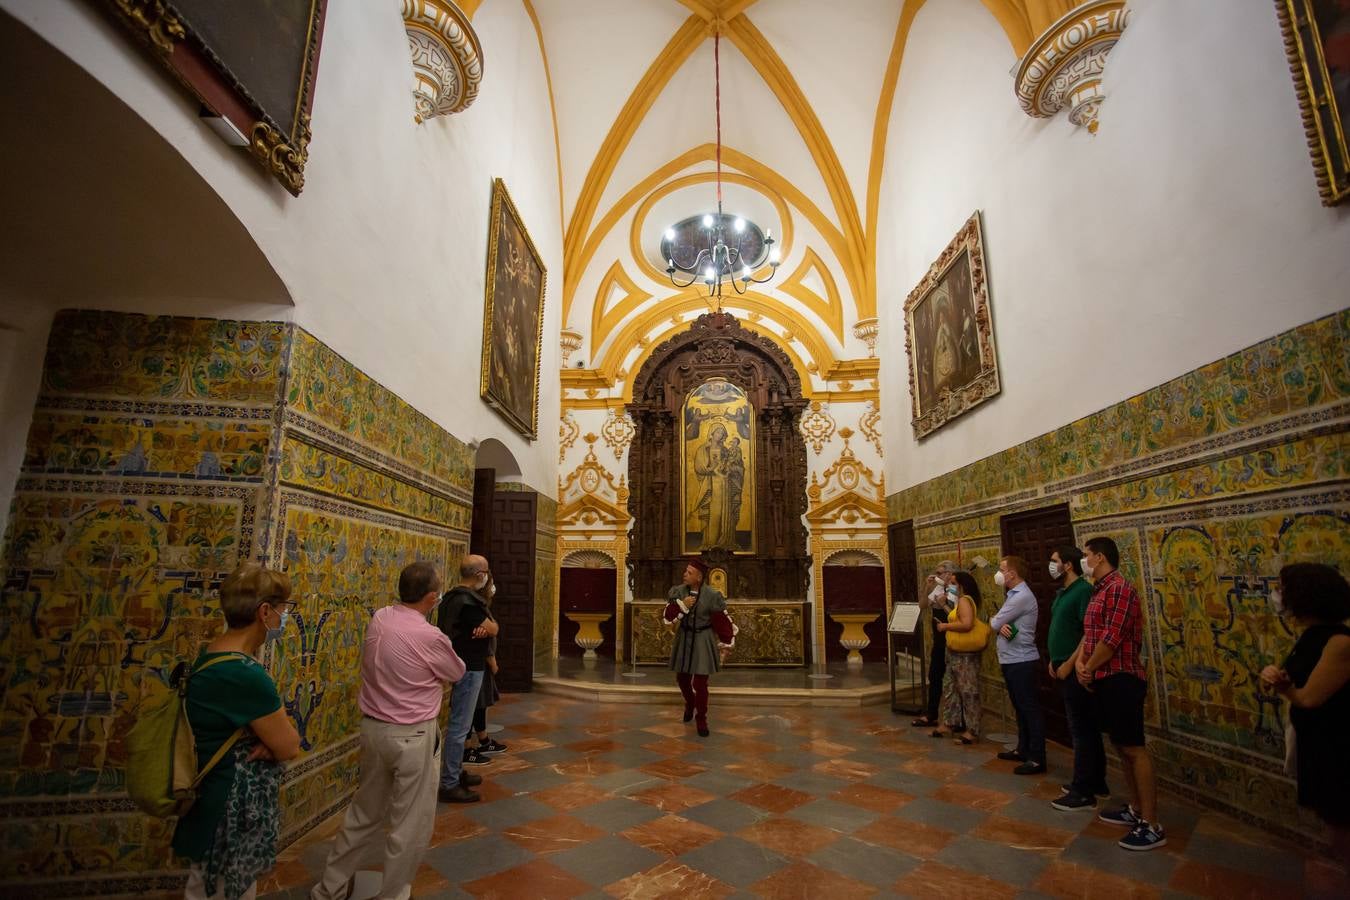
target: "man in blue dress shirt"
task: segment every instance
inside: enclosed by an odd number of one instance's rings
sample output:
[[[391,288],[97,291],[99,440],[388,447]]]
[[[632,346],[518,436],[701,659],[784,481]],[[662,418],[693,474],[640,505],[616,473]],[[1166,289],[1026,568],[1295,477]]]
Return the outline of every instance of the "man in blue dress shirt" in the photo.
[[[1015,711],[1018,725],[1018,745],[1016,750],[998,753],[999,759],[1019,762],[1013,773],[1027,775],[1043,774],[1046,770],[1045,724],[1036,689],[1039,655],[1035,641],[1039,609],[1036,597],[1025,580],[1029,570],[1026,561],[1016,555],[1001,558],[994,582],[1006,591],[1005,602],[989,624],[997,636],[997,651],[1009,696]]]

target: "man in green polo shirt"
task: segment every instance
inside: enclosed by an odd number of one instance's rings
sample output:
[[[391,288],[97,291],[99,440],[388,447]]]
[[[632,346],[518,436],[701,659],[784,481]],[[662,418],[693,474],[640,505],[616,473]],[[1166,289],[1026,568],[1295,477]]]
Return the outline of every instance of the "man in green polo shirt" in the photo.
[[[1093,710],[1092,694],[1075,678],[1074,665],[1082,637],[1085,612],[1091,597],[1091,584],[1080,575],[1082,553],[1077,547],[1065,547],[1052,553],[1049,565],[1050,576],[1063,582],[1053,601],[1047,641],[1051,677],[1061,686],[1074,752],[1073,778],[1064,788],[1064,794],[1051,803],[1054,808],[1064,811],[1095,808],[1097,796],[1110,796],[1105,781],[1105,757],[1102,739]]]

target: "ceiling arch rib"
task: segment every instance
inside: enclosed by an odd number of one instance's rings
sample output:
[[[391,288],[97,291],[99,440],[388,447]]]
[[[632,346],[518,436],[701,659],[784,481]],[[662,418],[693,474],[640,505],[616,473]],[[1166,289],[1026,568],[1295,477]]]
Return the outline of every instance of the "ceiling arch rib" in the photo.
[[[854,196],[846,175],[830,140],[797,82],[771,45],[747,17],[742,16],[726,24],[728,36],[766,82],[788,114],[808,148],[826,184],[845,240],[846,254],[841,257],[841,265],[852,271],[861,315],[870,316],[876,312],[865,307],[868,277],[862,265],[864,238],[862,226]]]
[[[633,347],[664,320],[690,312],[706,312],[709,308],[708,297],[689,291],[668,297],[631,319],[606,345],[592,344],[592,354],[603,350],[602,360],[596,367],[609,384],[617,381],[620,368]],[[827,372],[834,367],[836,356],[821,336],[822,329],[801,314],[776,299],[751,291],[727,299],[724,305],[742,308],[782,323],[806,349],[820,372]],[[686,327],[686,323],[675,327]]]
[[[653,61],[635,88],[608,132],[588,171],[575,205],[564,238],[564,273],[575,269],[586,234],[614,168],[640,123],[671,77],[708,34],[708,24],[697,15],[689,17]]]
[[[590,336],[592,347],[600,347],[604,337],[637,309],[654,296],[641,288],[625,272],[620,261],[616,260],[602,279],[592,311]],[[611,305],[610,301],[616,294],[620,298]]]
[[[832,274],[815,250],[807,246],[800,265],[776,288],[815,312],[825,321],[842,346],[844,340],[843,327],[844,310],[838,289]],[[818,292],[805,282],[814,273],[821,286]]]
[[[685,152],[659,168],[627,192],[604,216],[590,235],[572,269],[564,268],[563,321],[568,321],[579,281],[597,252],[605,236],[616,227],[626,213],[665,181],[680,172],[698,163],[712,161],[715,155],[715,144],[705,144]],[[723,146],[723,164],[746,174],[780,194],[790,207],[796,209],[816,228],[838,260],[848,259],[848,247],[845,237],[809,198],[772,168],[736,150]],[[845,279],[854,298],[860,297],[863,286],[855,280],[855,272],[841,261]]]

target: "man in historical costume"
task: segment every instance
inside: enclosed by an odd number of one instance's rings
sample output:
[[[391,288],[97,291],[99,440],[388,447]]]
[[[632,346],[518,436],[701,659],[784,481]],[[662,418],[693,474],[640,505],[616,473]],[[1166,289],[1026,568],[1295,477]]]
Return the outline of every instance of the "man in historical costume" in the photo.
[[[675,632],[669,667],[674,672],[685,702],[683,722],[695,719],[698,735],[707,738],[708,677],[719,670],[723,654],[733,647],[736,628],[726,611],[728,601],[719,591],[705,584],[708,567],[698,559],[689,562],[684,572],[682,584],[674,586],[669,593],[664,619]]]
[[[726,461],[727,449],[725,445],[727,434],[726,426],[719,422],[712,426],[709,438],[696,451],[694,461],[694,474],[702,488],[695,511],[701,522],[702,539],[700,549],[730,548],[734,546],[735,525],[730,516],[730,496],[728,490]]]

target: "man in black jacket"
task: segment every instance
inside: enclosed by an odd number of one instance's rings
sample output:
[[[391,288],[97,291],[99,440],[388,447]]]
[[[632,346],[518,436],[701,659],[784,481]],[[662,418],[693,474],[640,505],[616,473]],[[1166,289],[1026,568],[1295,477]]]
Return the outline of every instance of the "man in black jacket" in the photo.
[[[488,616],[486,602],[479,592],[487,585],[489,578],[488,560],[478,555],[468,555],[459,569],[461,581],[442,598],[437,624],[450,640],[466,667],[465,675],[455,684],[451,696],[450,720],[442,753],[442,767],[438,797],[441,802],[465,803],[479,801],[479,795],[468,788],[480,782],[482,778],[463,772],[463,756],[465,740],[471,727],[479,690],[483,681],[490,640],[498,631],[497,623]]]

